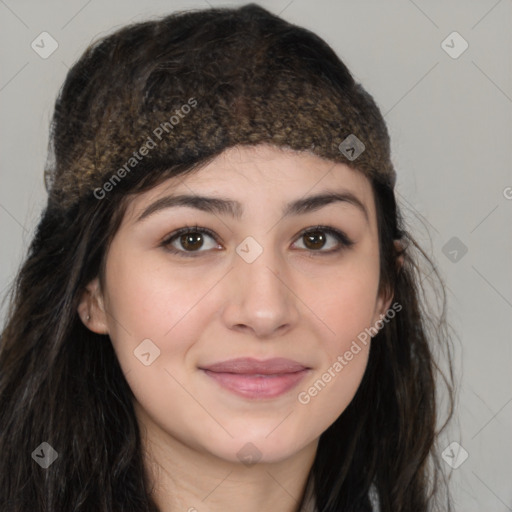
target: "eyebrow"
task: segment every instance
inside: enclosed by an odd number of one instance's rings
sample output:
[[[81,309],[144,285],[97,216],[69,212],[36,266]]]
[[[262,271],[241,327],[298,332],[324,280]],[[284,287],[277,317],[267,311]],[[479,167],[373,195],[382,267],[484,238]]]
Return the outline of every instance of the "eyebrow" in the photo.
[[[243,213],[243,207],[240,202],[228,199],[213,197],[194,195],[177,195],[173,196],[166,196],[157,200],[148,206],[136,220],[137,223],[161,210],[177,207],[188,207],[214,214],[225,215],[229,215],[235,219],[239,220]],[[342,191],[338,192],[328,192],[306,197],[293,201],[285,206],[282,213],[282,217],[304,214],[316,211],[327,205],[338,202],[342,202],[352,205],[364,214],[367,223],[369,223],[369,216],[366,208],[362,201],[350,191]]]

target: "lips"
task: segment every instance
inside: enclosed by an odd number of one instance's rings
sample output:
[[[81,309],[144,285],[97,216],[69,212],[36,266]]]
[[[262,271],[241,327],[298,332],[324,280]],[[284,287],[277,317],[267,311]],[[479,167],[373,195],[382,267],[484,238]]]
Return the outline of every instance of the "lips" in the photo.
[[[223,388],[239,396],[254,399],[267,399],[279,396],[291,390],[309,373],[310,368],[290,359],[277,358],[261,361],[251,358],[239,358],[213,364],[200,369]]]
[[[217,363],[200,368],[218,373],[229,373],[251,375],[273,375],[293,373],[308,369],[307,367],[293,360],[282,358],[276,358],[260,361],[253,358],[238,358]]]

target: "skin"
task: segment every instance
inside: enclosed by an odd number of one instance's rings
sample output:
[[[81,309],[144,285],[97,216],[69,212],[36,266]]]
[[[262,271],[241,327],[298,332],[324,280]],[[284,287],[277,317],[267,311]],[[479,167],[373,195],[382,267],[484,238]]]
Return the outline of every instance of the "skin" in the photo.
[[[345,353],[363,330],[375,324],[388,309],[393,297],[378,296],[379,256],[376,212],[370,183],[364,175],[343,164],[330,162],[308,153],[301,153],[265,145],[231,148],[197,172],[170,180],[132,198],[107,254],[103,287],[97,277],[88,285],[78,308],[82,319],[91,331],[109,335],[127,380],[135,396],[135,410],[141,429],[148,470],[155,487],[155,498],[162,511],[269,510],[297,512],[321,434],[339,417],[356,393],[367,364],[370,342],[307,403],[299,403],[298,393],[309,389]],[[287,357],[312,368],[295,389],[275,398],[261,400],[238,397],[220,386],[198,368],[207,364],[243,356],[258,358]],[[241,202],[243,213],[237,220],[226,213],[210,213],[187,206],[165,208],[137,221],[142,212],[158,198],[179,193],[227,198]],[[312,212],[282,217],[283,205],[307,195],[343,190],[351,191],[365,206],[368,216],[349,202],[333,202]],[[203,245],[194,238],[195,257],[179,257],[161,245],[178,228],[197,225],[211,229],[218,239],[203,235]],[[331,226],[344,232],[354,245],[344,249],[334,236],[322,230],[326,243],[312,246],[300,232],[318,225]],[[236,253],[236,248],[247,236],[253,237],[264,250],[251,264]],[[133,353],[144,339],[151,339],[161,354],[147,367]],[[249,442],[255,446],[260,460],[254,464],[244,465],[236,454]],[[170,246],[185,252],[178,236]]]

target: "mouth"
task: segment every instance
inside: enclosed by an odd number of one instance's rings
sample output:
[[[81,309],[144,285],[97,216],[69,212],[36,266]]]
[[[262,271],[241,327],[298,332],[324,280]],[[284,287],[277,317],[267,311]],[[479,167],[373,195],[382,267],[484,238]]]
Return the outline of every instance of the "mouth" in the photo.
[[[254,399],[266,399],[278,397],[293,389],[312,369],[290,359],[278,358],[261,361],[250,358],[240,358],[213,364],[199,369],[223,388],[239,396]]]

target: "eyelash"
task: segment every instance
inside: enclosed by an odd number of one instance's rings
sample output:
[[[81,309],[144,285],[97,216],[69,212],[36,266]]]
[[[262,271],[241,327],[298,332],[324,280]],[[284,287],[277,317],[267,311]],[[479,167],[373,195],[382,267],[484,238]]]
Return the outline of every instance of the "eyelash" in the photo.
[[[170,253],[183,257],[197,257],[203,252],[209,251],[186,251],[176,249],[170,245],[174,240],[186,234],[195,233],[205,234],[211,237],[217,243],[219,243],[214,232],[207,228],[200,227],[197,225],[182,228],[172,233],[162,241],[161,246]],[[349,239],[346,234],[339,230],[329,226],[318,225],[306,229],[301,232],[296,239],[297,240],[309,233],[320,231],[332,235],[336,238],[340,245],[339,247],[328,251],[301,249],[310,252],[312,256],[317,255],[324,256],[338,253],[353,246],[355,242]]]

